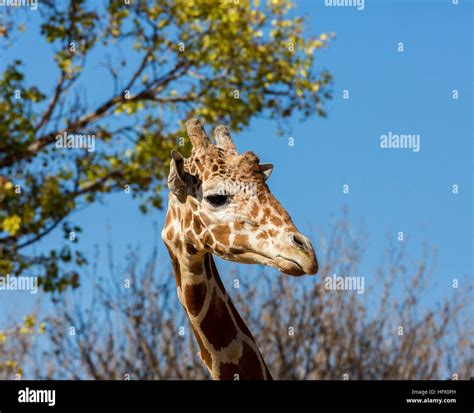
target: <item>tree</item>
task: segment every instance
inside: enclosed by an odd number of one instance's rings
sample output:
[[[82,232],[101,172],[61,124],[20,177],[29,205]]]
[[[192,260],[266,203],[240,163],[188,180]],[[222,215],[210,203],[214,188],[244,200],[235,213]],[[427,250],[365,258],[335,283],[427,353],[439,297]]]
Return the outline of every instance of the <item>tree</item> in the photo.
[[[38,311],[37,308],[33,313],[25,316],[23,322],[19,325],[15,325],[5,330],[0,330],[0,380],[4,380],[13,379],[17,380],[22,378],[23,374],[23,365],[26,365],[31,358],[32,352],[37,349],[37,337],[45,332],[45,324],[40,322],[38,326],[36,315]]]
[[[0,272],[18,275],[33,267],[40,276],[44,290],[61,290],[70,285],[78,286],[78,269],[87,261],[76,246],[80,229],[69,220],[72,212],[102,198],[107,193],[124,191],[141,200],[140,208],[146,213],[150,207],[161,208],[161,192],[170,150],[177,145],[186,146],[181,122],[194,115],[209,123],[225,121],[235,130],[242,130],[256,115],[280,120],[298,113],[304,118],[317,114],[324,117],[324,101],[330,97],[330,73],[316,69],[314,53],[327,44],[329,37],[326,33],[311,39],[304,36],[302,17],[290,18],[288,14],[292,6],[290,0],[271,0],[262,6],[259,2],[194,0],[164,1],[134,1],[110,0],[103,9],[82,0],[59,2],[41,1],[41,34],[54,52],[56,84],[51,93],[40,90],[40,86],[28,85],[22,60],[18,58],[8,64],[0,80]],[[87,69],[87,59],[96,52],[103,55],[112,85],[98,105],[92,106],[81,92],[81,81]],[[66,243],[43,254],[32,254],[28,248],[62,225]],[[91,134],[95,144],[94,150],[69,150],[58,147],[60,143],[67,146],[77,135]],[[21,35],[22,26],[13,18],[1,24],[4,47],[10,47],[6,39]]]

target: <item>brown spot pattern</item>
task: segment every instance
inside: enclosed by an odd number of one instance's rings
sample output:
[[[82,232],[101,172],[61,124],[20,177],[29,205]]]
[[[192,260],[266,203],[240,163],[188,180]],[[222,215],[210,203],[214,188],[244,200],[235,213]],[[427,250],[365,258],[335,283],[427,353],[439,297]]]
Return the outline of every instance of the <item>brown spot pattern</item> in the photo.
[[[195,255],[198,251],[197,250],[190,242],[186,243],[186,252],[191,255]]]
[[[217,294],[214,288],[212,295],[211,301],[206,315],[201,322],[201,327],[202,331],[210,343],[218,350],[228,346],[236,337],[237,331],[232,319],[229,314],[224,302]]]
[[[243,352],[238,364],[230,363],[220,363],[220,380],[233,380],[235,374],[239,374],[239,380],[263,380],[264,376],[262,371],[258,354],[250,347],[247,343],[243,342]]]
[[[199,334],[193,326],[192,328],[195,336],[198,343],[200,349],[201,357],[208,368],[212,370],[212,358],[210,353],[205,347]]]
[[[250,212],[250,216],[253,218],[256,218],[258,215],[260,209],[258,204],[255,201],[253,205],[253,206]]]
[[[212,272],[210,262],[211,258],[211,254],[206,254],[205,258],[204,259],[204,263],[206,274],[207,279],[211,279],[213,275],[212,276]]]
[[[238,221],[234,223],[234,229],[237,231],[243,230],[244,226],[244,222],[240,221]]]
[[[264,231],[260,231],[262,232],[259,232],[256,238],[259,240],[263,239],[267,239],[268,237],[268,233]]]
[[[204,225],[200,217],[199,216],[195,216],[193,222],[193,227],[194,231],[198,236],[202,231],[202,229]]]
[[[275,215],[272,215],[270,219],[273,224],[278,227],[282,225],[283,223],[284,222]]]
[[[272,229],[268,229],[268,233],[270,237],[274,238],[276,237],[278,233],[276,231]]]
[[[186,213],[184,221],[184,227],[187,228],[189,227],[192,221],[192,210],[188,210]]]
[[[165,228],[169,226],[172,220],[172,215],[171,217],[172,212],[172,209],[169,209],[168,214],[167,212],[164,228],[165,226]]]
[[[198,275],[202,273],[203,271],[204,270],[202,261],[200,259],[196,259],[191,261],[189,268],[190,272],[194,275]]]
[[[217,226],[213,232],[214,232],[214,236],[217,241],[226,246],[229,242],[229,238],[231,231],[229,226],[227,225],[220,225],[218,226]]]
[[[253,337],[250,331],[245,323],[239,314],[232,302],[229,299],[229,305],[233,314],[235,321],[236,321],[239,328],[244,334],[253,340]]]
[[[208,261],[207,264],[206,271],[209,279],[213,277],[215,281],[221,291],[227,296],[227,293],[223,284],[221,280],[217,269],[214,261],[211,254],[207,254]]]
[[[176,257],[167,245],[166,246],[167,248],[172,261],[172,263],[175,275],[176,281],[178,286],[181,287],[181,273],[179,263]]]
[[[203,306],[207,291],[206,283],[202,282],[197,284],[190,284],[185,286],[185,290],[184,292],[187,310],[195,317],[199,314]]]
[[[248,242],[248,235],[237,234],[234,239],[234,244],[237,246],[243,246],[247,244]]]

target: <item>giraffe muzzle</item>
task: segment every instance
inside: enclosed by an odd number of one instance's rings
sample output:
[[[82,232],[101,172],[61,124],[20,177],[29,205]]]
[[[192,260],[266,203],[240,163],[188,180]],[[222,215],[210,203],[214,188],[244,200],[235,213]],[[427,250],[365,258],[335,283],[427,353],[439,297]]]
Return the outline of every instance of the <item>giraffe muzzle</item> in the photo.
[[[301,234],[296,232],[292,232],[288,234],[288,243],[290,247],[287,254],[277,256],[277,267],[283,272],[290,275],[297,276],[308,274],[316,274],[318,270],[318,264],[315,252],[309,239]]]

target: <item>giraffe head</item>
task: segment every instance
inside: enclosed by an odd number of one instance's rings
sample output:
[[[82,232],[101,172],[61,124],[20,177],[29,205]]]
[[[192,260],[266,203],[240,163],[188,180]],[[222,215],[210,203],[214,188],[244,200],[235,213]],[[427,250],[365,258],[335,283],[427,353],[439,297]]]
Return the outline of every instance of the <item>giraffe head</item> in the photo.
[[[258,157],[252,152],[238,153],[226,127],[221,125],[215,128],[214,133],[215,145],[207,136],[199,121],[192,119],[185,125],[193,147],[190,158],[185,158],[177,151],[172,152],[168,182],[170,193],[170,204],[167,219],[163,233],[165,243],[176,236],[180,236],[179,243],[182,248],[193,254],[213,253],[224,259],[242,263],[256,263],[275,267],[284,273],[296,276],[316,273],[318,268],[315,252],[309,240],[296,229],[288,213],[274,197],[265,182],[272,172],[272,164],[261,164]]]

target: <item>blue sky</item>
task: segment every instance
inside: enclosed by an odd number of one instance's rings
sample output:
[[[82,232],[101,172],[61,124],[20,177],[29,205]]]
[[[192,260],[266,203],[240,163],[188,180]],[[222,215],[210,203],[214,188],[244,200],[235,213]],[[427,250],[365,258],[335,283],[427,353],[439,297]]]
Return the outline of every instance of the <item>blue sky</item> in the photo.
[[[334,31],[337,37],[318,56],[319,67],[328,69],[334,77],[334,99],[327,105],[328,119],[313,117],[302,124],[296,116],[289,121],[296,146],[288,147],[288,137],[277,137],[275,122],[257,119],[241,134],[233,134],[239,151],[252,150],[264,161],[276,165],[268,186],[290,213],[295,223],[304,234],[310,226],[315,235],[328,233],[335,218],[340,217],[343,207],[347,207],[354,222],[364,221],[369,240],[367,255],[361,268],[368,284],[386,246],[387,234],[395,239],[399,230],[404,232],[410,258],[420,257],[422,242],[427,241],[438,250],[434,280],[438,287],[430,293],[429,301],[437,301],[455,278],[472,275],[472,155],[473,130],[472,125],[472,3],[461,0],[456,7],[451,0],[417,1],[366,1],[364,10],[348,7],[326,7],[323,1],[299,0],[294,14],[307,15],[308,35]],[[146,217],[138,211],[138,204],[125,194],[115,194],[106,198],[103,204],[96,204],[74,215],[74,221],[84,229],[79,242],[83,251],[91,253],[96,243],[104,250],[108,237],[106,226],[110,224],[117,261],[124,256],[127,246],[140,244],[146,255],[154,236],[151,226],[155,221],[161,230],[165,211],[154,211]],[[19,53],[26,64],[26,72],[30,82],[38,84],[47,92],[53,85],[51,51],[38,34],[34,14],[26,34],[1,61],[0,66]],[[103,51],[99,50],[90,61],[84,82],[90,103],[101,102],[107,75],[99,63]],[[380,149],[380,136],[390,132],[397,134],[420,134],[421,150],[415,153],[407,149]],[[59,241],[62,234],[54,233],[34,248],[43,249]],[[25,307],[15,310],[7,304],[7,313],[25,314]],[[453,88],[459,90],[459,100],[452,99]],[[398,42],[404,42],[404,53],[397,52]],[[452,184],[459,185],[459,194],[452,194]],[[350,194],[343,194],[343,184],[349,184]],[[349,91],[349,99],[342,99],[345,88]],[[100,266],[105,269],[105,253]]]

